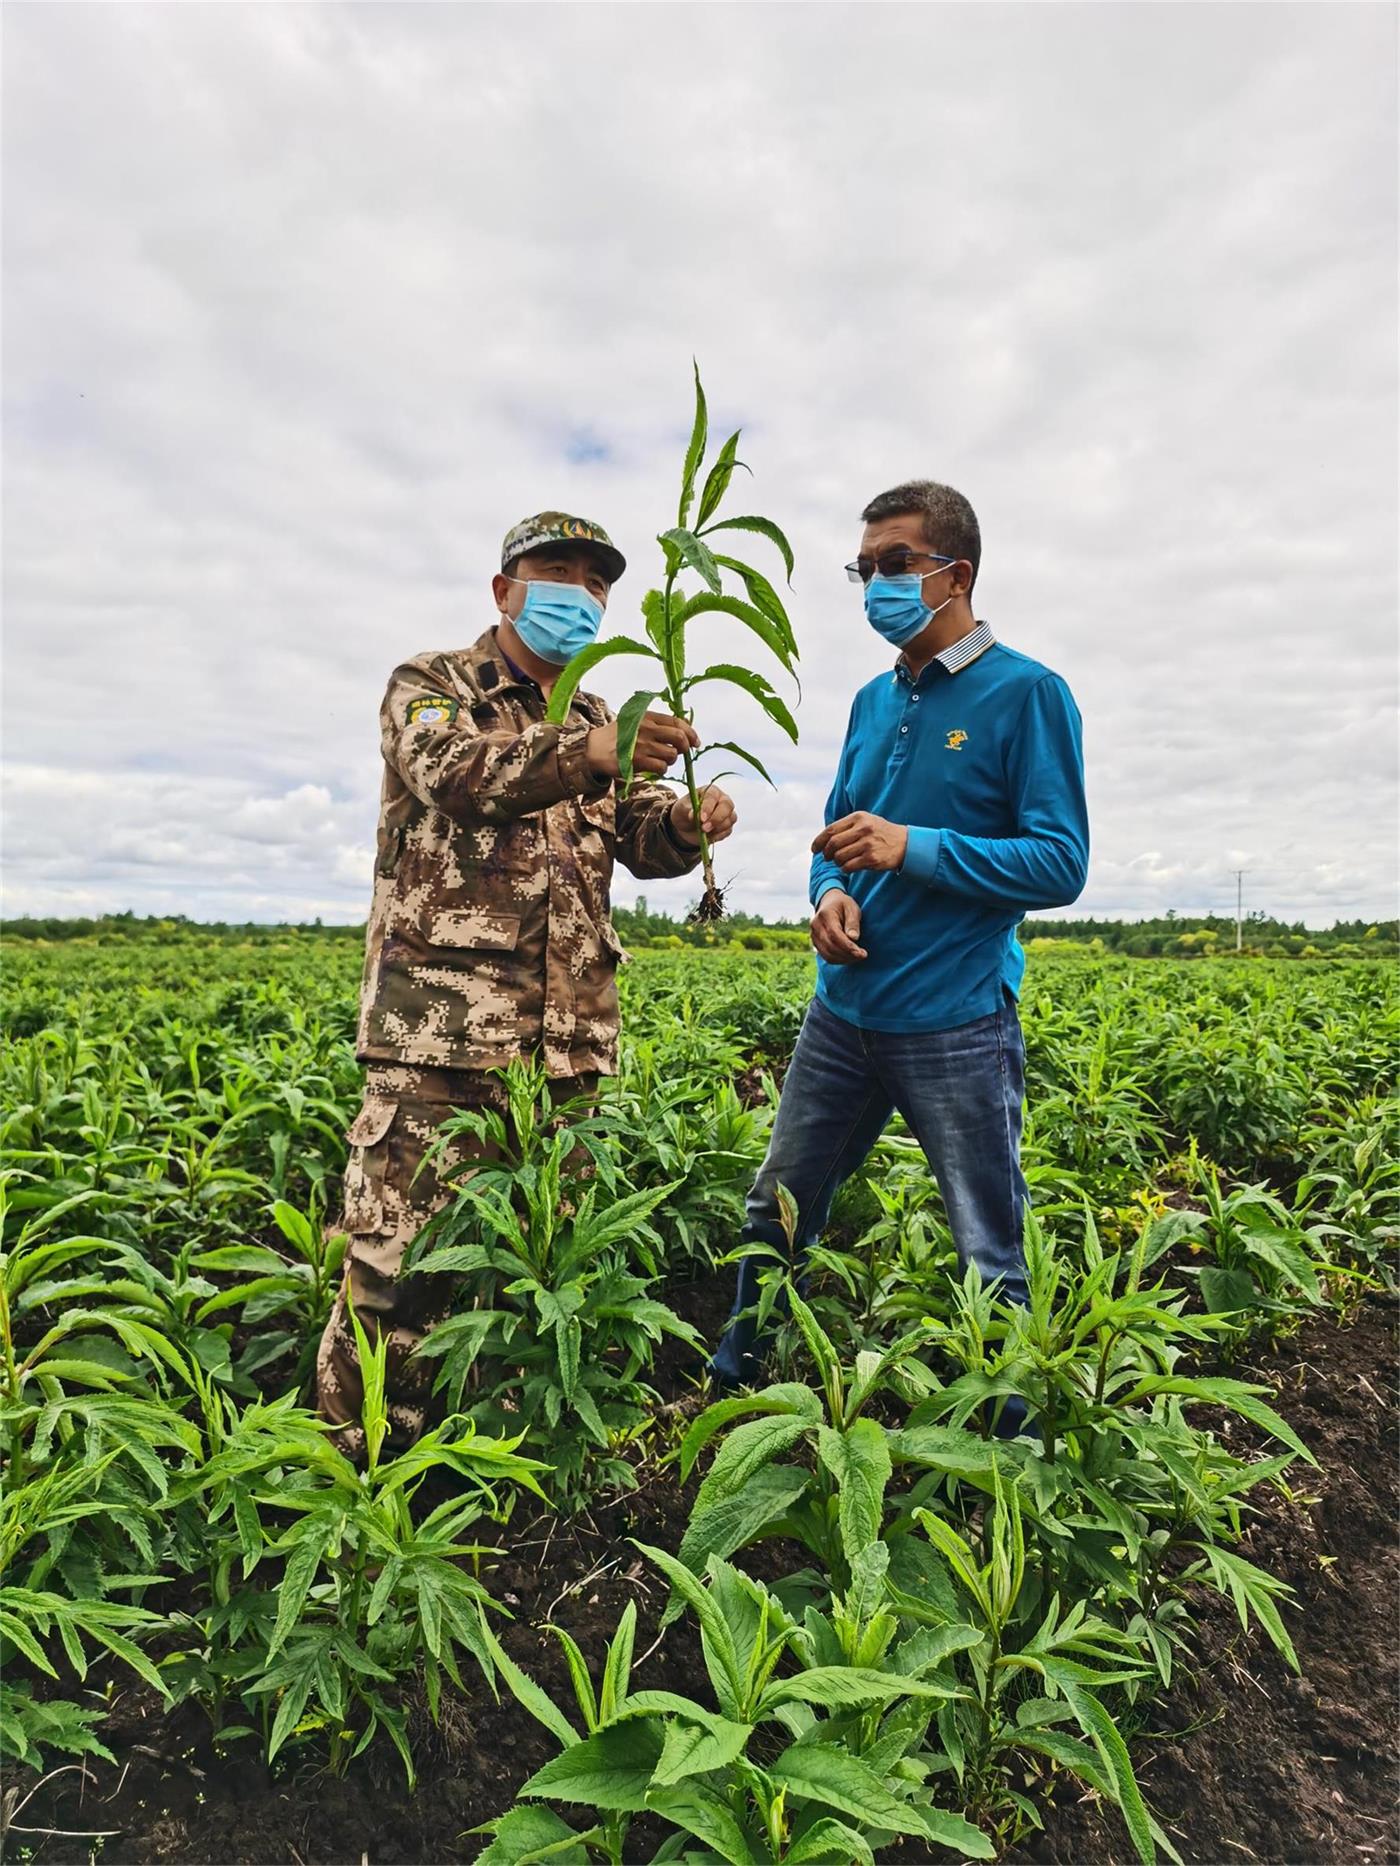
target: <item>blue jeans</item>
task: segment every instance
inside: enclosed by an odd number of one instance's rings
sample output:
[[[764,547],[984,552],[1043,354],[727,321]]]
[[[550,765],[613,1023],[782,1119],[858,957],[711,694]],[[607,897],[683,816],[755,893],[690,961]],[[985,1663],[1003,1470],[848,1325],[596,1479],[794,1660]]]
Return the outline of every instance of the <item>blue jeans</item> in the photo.
[[[917,1138],[938,1181],[961,1263],[976,1263],[985,1281],[1000,1279],[1003,1298],[1022,1305],[1027,1299],[1022,1220],[1028,1193],[1019,1158],[1024,1087],[1024,1049],[1016,1007],[1009,995],[1001,1011],[947,1031],[894,1034],[864,1030],[836,1016],[815,998],[809,1007],[791,1060],[767,1154],[749,1196],[743,1242],[764,1242],[786,1253],[776,1193],[781,1183],[796,1200],[799,1262],[826,1223],[835,1191],[864,1161],[896,1108]],[[755,1310],[764,1262],[753,1255],[740,1262],[737,1293],[728,1325],[710,1363],[711,1379],[721,1387],[753,1382],[760,1376],[763,1345],[757,1338]]]

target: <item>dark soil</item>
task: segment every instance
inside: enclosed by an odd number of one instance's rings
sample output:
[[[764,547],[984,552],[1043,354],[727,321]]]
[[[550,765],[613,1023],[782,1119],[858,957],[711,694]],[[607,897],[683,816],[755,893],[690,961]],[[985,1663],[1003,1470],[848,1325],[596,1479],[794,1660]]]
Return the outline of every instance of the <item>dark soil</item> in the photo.
[[[1296,1677],[1263,1637],[1243,1634],[1232,1607],[1213,1598],[1201,1605],[1201,1669],[1152,1706],[1133,1753],[1143,1794],[1190,1866],[1259,1862],[1271,1866],[1387,1866],[1400,1858],[1397,1686],[1400,1682],[1400,1470],[1397,1466],[1397,1315],[1393,1304],[1373,1303],[1347,1328],[1318,1317],[1268,1358],[1230,1371],[1278,1387],[1277,1405],[1318,1459],[1319,1470],[1294,1465],[1292,1499],[1269,1496],[1241,1546],[1242,1553],[1293,1587],[1297,1601],[1283,1613],[1302,1668]],[[1046,1830],[1014,1855],[1028,1866],[1128,1866],[1136,1857],[1116,1816],[1088,1799],[1069,1798],[1047,1813]]]
[[[1346,1329],[1321,1317],[1255,1369],[1280,1391],[1279,1406],[1318,1456],[1320,1470],[1297,1469],[1294,1497],[1266,1501],[1242,1549],[1295,1588],[1297,1608],[1285,1614],[1304,1670],[1296,1679],[1261,1637],[1244,1635],[1231,1610],[1212,1602],[1203,1609],[1203,1668],[1154,1705],[1134,1748],[1144,1791],[1188,1863],[1266,1862],[1268,1866],[1384,1866],[1400,1857],[1396,1817],[1397,1551],[1396,1310],[1373,1303]],[[481,1844],[469,1831],[510,1805],[519,1782],[556,1752],[554,1740],[507,1697],[498,1707],[484,1691],[446,1705],[441,1728],[415,1717],[419,1786],[411,1793],[388,1744],[356,1762],[344,1780],[295,1761],[271,1775],[245,1743],[217,1753],[204,1715],[188,1707],[168,1717],[141,1687],[118,1697],[104,1736],[120,1760],[59,1778],[16,1817],[31,1833],[12,1831],[7,1856],[44,1862],[113,1861],[246,1862],[253,1866],[472,1860]],[[630,1538],[675,1549],[690,1501],[655,1461],[642,1467],[638,1492],[598,1503],[570,1523],[543,1514],[520,1523],[488,1584],[515,1617],[501,1629],[506,1648],[565,1708],[573,1703],[563,1650],[543,1626],[551,1618],[575,1635],[596,1677],[606,1644],[628,1599],[638,1602],[637,1654],[647,1655],[655,1640],[665,1592]],[[1013,1856],[1024,1866],[1127,1866],[1133,1857],[1118,1816],[1060,1785],[1045,1810],[1046,1826]],[[638,1667],[638,1683],[695,1694],[702,1673],[694,1634],[683,1619]],[[729,1302],[728,1280],[671,1289],[672,1304],[712,1338]],[[655,1377],[667,1399],[693,1392],[694,1356],[676,1352]],[[753,1551],[755,1573],[801,1565],[796,1552],[767,1546]],[[639,1860],[649,1858],[661,1836],[634,1825]],[[105,1832],[100,1844],[71,1836]]]
[[[90,1764],[87,1784],[73,1774],[57,1781],[16,1818],[22,1827],[106,1834],[101,1861],[146,1862],[348,1863],[471,1860],[486,1842],[468,1831],[512,1805],[518,1784],[559,1750],[557,1742],[505,1693],[498,1706],[484,1689],[470,1700],[453,1698],[436,1729],[423,1709],[410,1723],[420,1781],[412,1792],[390,1747],[378,1746],[340,1778],[296,1764],[270,1773],[247,1742],[216,1752],[205,1715],[188,1706],[166,1716],[154,1695],[141,1686],[119,1698],[102,1734],[121,1765]],[[522,1522],[505,1557],[484,1573],[494,1595],[515,1617],[497,1627],[505,1649],[569,1713],[574,1701],[563,1648],[544,1626],[550,1620],[571,1632],[597,1676],[606,1646],[629,1599],[638,1606],[638,1658],[654,1643],[667,1591],[629,1539],[676,1548],[690,1503],[671,1478],[651,1467],[637,1492],[599,1505],[570,1523],[547,1513]],[[644,1664],[647,1686],[693,1693],[702,1667],[690,1626],[681,1621]],[[75,1838],[13,1832],[6,1857],[16,1860],[21,1840],[42,1863],[88,1861],[89,1844]]]

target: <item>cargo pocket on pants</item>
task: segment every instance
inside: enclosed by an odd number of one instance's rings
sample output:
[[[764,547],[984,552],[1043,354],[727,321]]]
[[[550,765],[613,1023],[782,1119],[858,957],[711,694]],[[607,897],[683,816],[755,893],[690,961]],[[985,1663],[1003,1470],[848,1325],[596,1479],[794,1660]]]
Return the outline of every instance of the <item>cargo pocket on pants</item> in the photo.
[[[377,1233],[385,1227],[386,1220],[384,1195],[390,1132],[399,1107],[397,1100],[368,1095],[346,1134],[351,1149],[343,1181],[343,1227],[351,1235]]]

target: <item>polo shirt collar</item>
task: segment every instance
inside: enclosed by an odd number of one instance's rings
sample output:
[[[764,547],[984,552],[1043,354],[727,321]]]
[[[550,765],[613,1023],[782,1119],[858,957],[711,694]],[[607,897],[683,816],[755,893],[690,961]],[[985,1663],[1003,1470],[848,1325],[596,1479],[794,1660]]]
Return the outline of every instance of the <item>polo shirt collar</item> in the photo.
[[[523,686],[538,694],[541,690],[536,682],[508,656],[500,642],[497,628],[493,625],[483,633],[467,652],[466,660],[480,678],[484,674],[481,684],[488,690],[514,685]]]
[[[948,675],[955,675],[995,644],[989,624],[979,621],[970,633],[934,656],[928,666],[938,663]],[[915,679],[902,652],[894,670],[896,678],[911,684]]]
[[[498,693],[510,688],[523,689],[543,702],[543,691],[534,678],[516,664],[501,644],[497,626],[491,626],[465,653],[465,660],[474,673],[484,692]],[[570,712],[576,712],[590,724],[604,724],[608,716],[603,703],[594,696],[576,690],[570,701]]]

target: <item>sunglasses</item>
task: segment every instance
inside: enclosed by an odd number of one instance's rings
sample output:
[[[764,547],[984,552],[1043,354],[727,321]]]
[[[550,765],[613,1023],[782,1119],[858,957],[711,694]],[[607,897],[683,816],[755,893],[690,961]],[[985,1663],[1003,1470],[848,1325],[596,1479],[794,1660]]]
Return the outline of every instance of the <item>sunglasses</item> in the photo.
[[[875,573],[888,578],[908,575],[917,561],[927,561],[946,566],[956,563],[957,559],[927,552],[916,552],[901,548],[886,552],[875,558],[862,556],[843,566],[851,583],[868,584]]]

